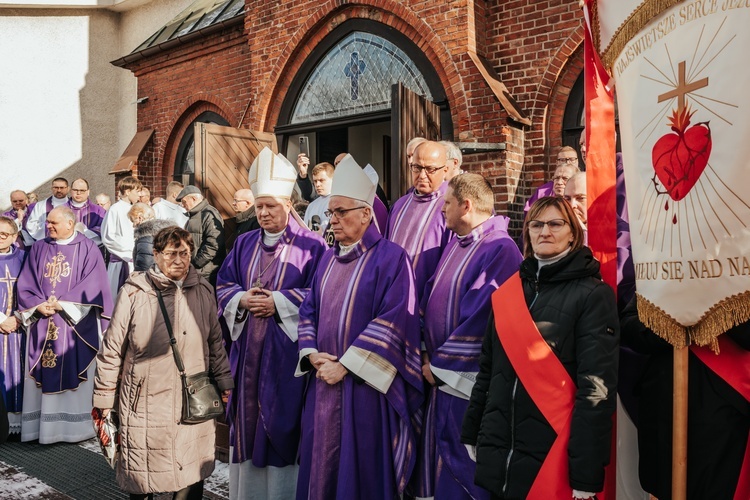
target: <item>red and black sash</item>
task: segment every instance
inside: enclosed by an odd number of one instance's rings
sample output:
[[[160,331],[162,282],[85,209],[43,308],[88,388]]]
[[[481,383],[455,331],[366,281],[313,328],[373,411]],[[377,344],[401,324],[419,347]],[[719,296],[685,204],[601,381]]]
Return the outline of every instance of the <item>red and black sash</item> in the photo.
[[[532,318],[525,301],[520,275],[518,271],[493,293],[492,299],[497,335],[518,377],[536,405],[557,434],[556,438],[528,494],[528,499],[572,499],[572,489],[569,484],[567,452],[576,387],[567,371],[541,335]],[[513,314],[506,313],[513,310]]]
[[[746,400],[750,401],[750,352],[741,348],[726,335],[718,337],[720,354],[716,356],[710,349],[703,347],[691,346],[691,350],[704,364],[743,396]],[[744,459],[737,487],[735,491],[734,500],[746,500],[750,498],[750,437],[749,435]]]

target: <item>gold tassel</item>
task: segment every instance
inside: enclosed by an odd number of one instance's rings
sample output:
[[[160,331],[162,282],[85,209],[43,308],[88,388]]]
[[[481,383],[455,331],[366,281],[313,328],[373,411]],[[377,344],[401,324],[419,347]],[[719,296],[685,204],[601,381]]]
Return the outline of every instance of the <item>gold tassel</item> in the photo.
[[[616,59],[625,48],[628,43],[647,25],[656,17],[668,9],[684,1],[685,0],[646,0],[635,9],[617,29],[612,37],[608,46],[602,51],[600,51],[602,62],[606,68],[610,71]],[[597,43],[599,39],[599,35],[595,34]],[[598,19],[596,19],[595,26],[598,26]]]
[[[710,308],[694,325],[684,326],[680,324],[663,310],[645,298],[641,294],[637,294],[637,305],[639,318],[644,324],[662,338],[675,347],[680,348],[690,344],[701,346],[707,346],[718,355],[719,351],[717,337],[737,325],[745,322],[750,321],[750,290],[742,293],[725,298]]]

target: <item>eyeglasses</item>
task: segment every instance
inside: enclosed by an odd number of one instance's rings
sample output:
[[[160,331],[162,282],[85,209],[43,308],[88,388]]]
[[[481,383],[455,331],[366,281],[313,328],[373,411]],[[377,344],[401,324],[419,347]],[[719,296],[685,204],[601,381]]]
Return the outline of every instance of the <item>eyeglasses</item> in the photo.
[[[51,189],[54,190],[64,190],[68,188],[67,186],[52,186]]]
[[[552,179],[553,182],[562,181],[566,183],[571,177],[572,176],[568,176],[558,175],[559,176],[554,176]]]
[[[175,260],[178,256],[182,260],[186,260],[190,258],[190,251],[178,251],[180,252],[172,251],[167,252],[160,252],[164,259],[170,261]]]
[[[553,220],[545,221],[533,220],[529,221],[528,226],[530,232],[541,232],[546,224],[549,228],[552,233],[560,231],[567,223],[567,221],[560,219],[551,219]]]
[[[0,232],[0,237],[1,239],[5,239],[15,235],[18,233],[14,233]]]
[[[334,216],[338,219],[342,218],[349,212],[355,210],[363,209],[367,207],[356,207],[347,209],[342,209],[326,210],[324,213],[326,217],[331,218]]]
[[[566,164],[571,165],[575,163],[577,163],[578,159],[577,157],[567,157],[561,158],[557,157],[557,163],[560,164]]]
[[[438,167],[427,167],[419,166],[411,164],[409,167],[412,173],[420,174],[423,170],[428,175],[434,175],[438,171],[446,167],[445,165]]]

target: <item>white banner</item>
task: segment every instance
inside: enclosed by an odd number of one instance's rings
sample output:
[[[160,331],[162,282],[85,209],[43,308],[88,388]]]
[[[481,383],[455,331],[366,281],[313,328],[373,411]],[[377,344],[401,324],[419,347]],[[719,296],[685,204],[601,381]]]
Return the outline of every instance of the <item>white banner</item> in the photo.
[[[658,13],[644,21],[632,13],[624,19],[622,11],[615,12],[620,19],[600,19],[593,26],[619,26],[606,39],[615,41],[620,33],[628,33],[628,39],[620,37],[618,53],[601,53],[615,81],[627,193],[640,316],[654,330],[675,345],[685,345],[685,333],[698,345],[714,344],[716,337],[738,322],[750,320],[750,108],[750,0],[696,0],[679,2],[654,0],[639,3],[637,10]],[[607,14],[600,0],[599,17]]]

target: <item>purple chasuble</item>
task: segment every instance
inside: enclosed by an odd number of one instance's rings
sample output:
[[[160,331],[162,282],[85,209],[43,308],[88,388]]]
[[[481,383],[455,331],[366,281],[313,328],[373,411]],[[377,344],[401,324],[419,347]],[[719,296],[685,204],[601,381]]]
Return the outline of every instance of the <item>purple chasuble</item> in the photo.
[[[13,246],[19,249],[25,249],[23,234],[21,232],[25,227],[28,216],[30,212],[27,206],[26,217],[23,221],[22,226],[19,230],[16,241],[14,242]],[[18,217],[18,213],[16,209],[12,209],[5,212],[2,215],[16,221]]]
[[[31,248],[27,261],[18,279],[18,303],[20,311],[30,309],[44,302],[52,295],[58,300],[91,307],[89,313],[74,325],[70,324],[66,313],[61,311],[47,318],[43,317],[32,324],[28,332],[28,359],[30,375],[44,393],[56,393],[77,388],[81,381],[86,380],[86,371],[99,349],[99,320],[102,331],[106,328],[113,306],[102,255],[97,246],[82,234],[76,232],[72,241],[66,245],[58,245],[56,241],[49,238],[37,241]]]
[[[77,207],[73,204],[73,200],[69,199],[65,205],[72,210],[76,217],[76,221],[83,223],[86,227],[88,229],[100,236],[101,236],[101,224],[107,212],[100,206],[95,204],[88,200],[87,199],[83,206]]]
[[[413,276],[408,257],[402,248],[382,238],[372,222],[359,244],[348,254],[340,256],[338,244],[327,251],[319,263],[310,293],[300,308],[299,347],[328,353],[340,358],[346,353],[357,351],[379,370],[388,372],[394,378],[383,394],[359,377],[349,374],[339,383],[331,385],[311,376],[304,407],[297,498],[313,500],[377,500],[397,498],[404,490],[413,470],[416,457],[416,429],[421,423],[422,385],[419,352],[419,329]],[[304,358],[301,365],[310,363]]]
[[[230,426],[230,442],[233,446],[233,464],[251,460],[255,467],[282,467],[296,463],[300,434],[300,420],[306,379],[294,377],[298,356],[297,343],[291,340],[274,318],[257,318],[249,314],[238,339],[232,343],[229,333],[234,325],[227,325],[223,315],[226,307],[234,296],[252,288],[259,278],[265,290],[277,291],[298,308],[307,294],[319,259],[327,248],[323,239],[318,234],[301,227],[295,219],[291,218],[280,240],[270,247],[263,243],[263,230],[259,229],[240,235],[219,271],[216,288],[219,308],[219,319],[228,343],[230,364],[235,386],[228,407],[228,418]]]
[[[491,310],[490,296],[504,281],[518,270],[523,259],[515,243],[507,233],[508,217],[494,215],[462,238],[454,238],[446,247],[435,274],[427,284],[422,305],[425,347],[432,367],[447,372],[452,372],[464,382],[465,399],[430,386],[425,409],[425,418],[421,434],[416,478],[412,483],[417,497],[433,497],[437,500],[488,499],[489,493],[474,484],[475,465],[460,440],[461,428],[475,374],[479,371],[479,360],[484,332]]]
[[[450,230],[446,228],[445,218],[442,212],[444,197],[448,185],[445,181],[439,189],[428,195],[419,195],[414,191],[400,198],[393,206],[389,217],[386,238],[405,249],[411,261],[415,276],[417,294],[420,301],[427,281],[434,273],[443,251],[453,234]]]
[[[385,235],[388,219],[388,210],[382,200],[376,196],[373,203],[373,211],[375,222],[377,223],[377,227],[381,235]]]
[[[542,197],[555,196],[554,189],[554,181],[550,181],[538,187],[525,204],[524,209],[524,219],[531,206],[537,200]]]
[[[19,331],[8,334],[0,334],[0,375],[4,383],[0,388],[3,392],[6,408],[9,413],[21,413],[22,405],[24,370],[24,359],[26,335],[19,327]],[[24,251],[11,246],[9,253],[0,254],[0,312],[9,317],[17,311],[16,288],[16,282],[26,255]]]

